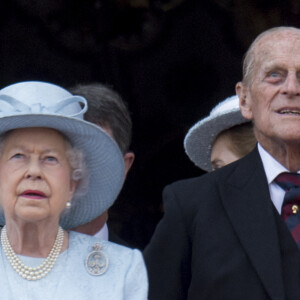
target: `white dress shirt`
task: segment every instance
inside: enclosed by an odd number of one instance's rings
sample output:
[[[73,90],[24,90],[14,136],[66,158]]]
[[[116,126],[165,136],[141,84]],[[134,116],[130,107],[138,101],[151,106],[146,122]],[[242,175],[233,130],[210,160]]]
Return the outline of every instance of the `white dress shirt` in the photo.
[[[100,239],[104,240],[108,240],[109,236],[108,227],[107,228],[107,223],[105,223],[103,227],[95,234],[94,233],[94,237],[100,238]]]
[[[279,185],[274,182],[274,180],[280,173],[285,172],[291,172],[287,169],[277,161],[258,143],[258,150],[263,163],[263,165],[267,179],[269,188],[270,194],[271,199],[279,214],[281,214],[281,210],[284,198],[285,192]],[[296,172],[299,173],[300,171]]]

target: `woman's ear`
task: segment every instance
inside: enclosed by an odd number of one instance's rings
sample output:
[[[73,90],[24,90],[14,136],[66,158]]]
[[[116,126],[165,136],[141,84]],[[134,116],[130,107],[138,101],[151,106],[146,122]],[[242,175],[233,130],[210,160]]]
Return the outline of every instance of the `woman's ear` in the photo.
[[[69,201],[71,201],[73,197],[77,187],[78,183],[79,182],[71,179],[70,187],[69,196]]]
[[[241,112],[244,118],[249,119],[247,120],[252,120],[253,117],[252,112],[252,100],[248,90],[248,87],[243,84],[242,82],[238,82],[236,85],[236,94],[238,95],[239,99],[239,103]]]

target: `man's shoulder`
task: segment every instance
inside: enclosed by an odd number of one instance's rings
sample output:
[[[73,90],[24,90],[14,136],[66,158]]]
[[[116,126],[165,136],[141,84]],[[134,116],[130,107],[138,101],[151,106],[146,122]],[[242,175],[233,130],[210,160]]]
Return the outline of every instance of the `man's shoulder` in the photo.
[[[216,170],[196,177],[181,179],[169,184],[164,188],[167,189],[184,189],[193,188],[194,186],[198,186],[201,184],[207,184],[211,183],[212,184],[217,182],[221,180],[222,181],[223,177],[225,180],[228,176],[230,174],[235,170],[238,164],[234,163],[236,164],[231,164],[229,165]]]
[[[183,191],[185,192],[190,191],[193,193],[201,192],[202,193],[206,190],[211,192],[212,187],[223,185],[228,183],[231,184],[238,183],[242,184],[243,181],[247,180],[248,177],[252,175],[256,168],[260,168],[262,172],[263,170],[262,163],[261,163],[257,149],[254,149],[251,153],[247,155],[243,158],[236,161],[228,165],[216,170],[197,177],[182,179],[174,182],[170,184],[165,187],[164,192],[168,192],[169,190],[173,190],[177,192]]]

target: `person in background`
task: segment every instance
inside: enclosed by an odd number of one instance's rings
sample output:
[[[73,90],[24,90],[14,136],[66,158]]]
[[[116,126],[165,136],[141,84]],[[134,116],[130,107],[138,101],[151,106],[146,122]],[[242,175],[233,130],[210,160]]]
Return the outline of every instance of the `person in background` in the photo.
[[[69,91],[75,95],[79,95],[83,97],[87,100],[89,109],[85,114],[84,119],[104,129],[117,143],[123,155],[125,167],[124,177],[124,181],[134,161],[135,156],[133,152],[128,150],[131,144],[132,128],[132,122],[129,111],[126,104],[118,93],[112,89],[100,83],[93,83],[89,84],[81,84],[70,88]],[[74,228],[75,231],[95,236],[107,240],[127,245],[126,242],[121,239],[110,230],[107,225],[108,215],[108,211],[106,211],[94,219],[86,224]]]
[[[242,82],[237,83],[236,88],[243,117],[253,122],[253,129],[258,143],[254,150],[241,159],[219,169],[199,177],[176,182],[166,187],[163,194],[165,213],[144,253],[149,277],[149,300],[252,299],[259,300],[299,299],[300,291],[300,230],[299,196],[300,192],[300,97],[300,29],[291,27],[274,27],[260,34],[249,47],[244,60]]]
[[[4,226],[1,231],[0,264],[0,280],[1,299],[128,299],[147,300],[148,283],[146,270],[140,250],[132,249],[69,230],[69,229],[88,222],[107,209],[112,205],[123,185],[124,173],[124,161],[119,149],[111,137],[100,128],[82,119],[87,107],[87,101],[82,97],[73,95],[59,86],[45,82],[30,81],[13,84],[0,90],[0,206],[0,224]]]
[[[224,100],[215,106],[207,117],[200,120],[190,128],[184,139],[184,145],[186,153],[192,162],[194,162],[196,166],[208,172],[224,166],[241,158],[250,152],[255,148],[257,142],[253,130],[253,124],[243,117],[240,110],[238,96],[234,95]]]

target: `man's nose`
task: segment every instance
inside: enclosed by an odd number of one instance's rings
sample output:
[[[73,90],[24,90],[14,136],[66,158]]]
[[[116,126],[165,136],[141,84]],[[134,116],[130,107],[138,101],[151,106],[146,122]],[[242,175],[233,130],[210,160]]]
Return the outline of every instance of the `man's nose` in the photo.
[[[297,76],[297,75],[293,73],[288,75],[282,88],[282,93],[291,97],[294,96],[300,96],[300,80]]]

